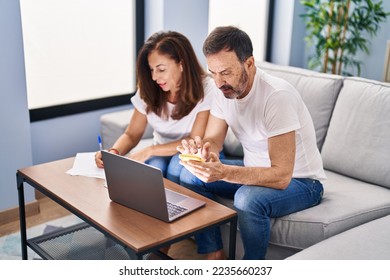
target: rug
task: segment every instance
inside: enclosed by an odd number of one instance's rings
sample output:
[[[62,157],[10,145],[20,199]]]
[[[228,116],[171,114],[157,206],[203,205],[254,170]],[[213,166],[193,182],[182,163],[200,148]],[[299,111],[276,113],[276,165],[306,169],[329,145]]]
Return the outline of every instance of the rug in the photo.
[[[30,240],[38,239],[39,246],[46,251],[50,251],[50,256],[54,259],[64,259],[77,260],[81,259],[94,260],[121,260],[136,259],[135,255],[127,250],[92,227],[83,225],[83,221],[74,215],[70,215],[65,217],[50,221],[46,223],[32,227],[27,230],[27,238]],[[21,260],[21,242],[20,231],[6,236],[0,237],[0,260]],[[175,259],[203,259],[203,256],[197,254],[194,240],[189,239],[171,245],[170,256]],[[28,260],[39,260],[43,258],[28,246]],[[76,228],[72,232],[68,232],[57,237],[57,232],[65,232],[70,228]],[[149,255],[145,255],[142,259],[149,259]],[[51,237],[46,238],[42,241],[42,235]]]
[[[36,237],[63,228],[80,223],[81,221],[79,218],[73,215],[70,215],[65,217],[50,221],[44,224],[42,224],[32,227],[27,230],[27,237],[28,239]],[[21,260],[21,242],[20,231],[12,234],[4,236],[0,238],[0,260]],[[28,248],[28,259],[41,259],[32,249]]]

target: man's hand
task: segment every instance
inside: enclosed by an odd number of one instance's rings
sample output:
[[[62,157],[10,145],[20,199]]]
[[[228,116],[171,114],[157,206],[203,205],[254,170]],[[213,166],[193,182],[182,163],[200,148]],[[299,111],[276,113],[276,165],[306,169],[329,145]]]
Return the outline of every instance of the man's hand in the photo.
[[[202,158],[201,162],[202,161],[207,161],[209,157],[211,144],[207,143],[203,144],[203,143],[202,139],[198,136],[197,136],[193,139],[188,139],[190,140],[183,139],[182,141],[182,145],[177,147],[177,149],[181,154],[186,155],[196,155]]]
[[[220,180],[224,178],[224,166],[219,159],[217,154],[211,152],[209,158],[208,162],[192,161],[194,160],[186,161],[179,162],[188,169],[193,175],[197,177],[201,180],[205,182],[212,182]]]
[[[182,154],[178,157],[183,158],[179,163],[189,170],[193,175],[197,177],[201,180],[205,182],[211,182],[219,180],[224,178],[224,165],[220,161],[218,155],[210,151],[211,147],[211,144],[207,142],[203,143],[202,139],[198,136],[193,139],[188,140],[184,139],[182,141],[182,145],[177,147],[177,150]],[[201,160],[191,159],[186,160],[186,157],[190,157],[192,156],[197,156],[201,157]]]

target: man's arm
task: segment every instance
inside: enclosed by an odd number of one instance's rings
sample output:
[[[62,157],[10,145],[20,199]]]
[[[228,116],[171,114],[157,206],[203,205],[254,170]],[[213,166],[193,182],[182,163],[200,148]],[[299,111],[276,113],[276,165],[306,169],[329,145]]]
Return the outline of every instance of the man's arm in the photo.
[[[183,154],[197,154],[205,160],[209,159],[210,152],[214,152],[217,156],[222,149],[224,140],[226,136],[228,126],[224,120],[217,118],[210,114],[208,120],[206,129],[204,134],[204,138],[198,135],[190,139],[184,139],[181,141],[182,145],[177,147],[178,151]]]
[[[228,126],[225,121],[226,120],[220,119],[210,114],[203,141],[203,144],[207,142],[210,143],[211,147],[210,148],[210,152],[215,152],[218,156],[219,152],[222,150],[223,144],[227,133],[228,127]]]
[[[207,162],[190,162],[186,164],[186,167],[195,175],[204,182],[211,182],[221,180],[239,184],[268,187],[276,189],[285,189],[291,181],[294,167],[296,146],[295,148],[295,130],[284,134],[272,137],[268,141],[270,159],[271,163],[271,167],[247,167],[228,165],[222,164],[218,159],[213,157]]]
[[[223,176],[220,180],[230,181],[228,182],[250,185],[269,187],[277,189],[285,189],[291,181],[294,167],[296,147],[295,138],[295,130],[284,134],[272,137],[268,141],[269,154],[271,163],[271,167],[244,167],[223,165]]]

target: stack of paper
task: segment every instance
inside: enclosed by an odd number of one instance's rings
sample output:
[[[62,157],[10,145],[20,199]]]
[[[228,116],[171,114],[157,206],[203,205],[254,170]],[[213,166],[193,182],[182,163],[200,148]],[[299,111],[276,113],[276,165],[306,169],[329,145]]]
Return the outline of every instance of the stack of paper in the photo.
[[[91,177],[106,179],[105,178],[104,168],[98,168],[95,163],[95,152],[91,152],[87,153],[77,153],[72,168],[66,172],[67,174]]]

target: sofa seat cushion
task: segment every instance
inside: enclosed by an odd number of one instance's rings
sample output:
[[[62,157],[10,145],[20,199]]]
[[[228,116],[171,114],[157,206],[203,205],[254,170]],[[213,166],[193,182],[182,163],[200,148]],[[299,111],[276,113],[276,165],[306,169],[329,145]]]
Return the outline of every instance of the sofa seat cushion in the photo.
[[[366,223],[339,234],[316,244],[288,258],[292,260],[365,260],[390,260],[390,214],[388,216]]]
[[[295,67],[278,65],[267,62],[257,62],[256,64],[263,70],[273,75],[286,80],[296,88],[300,94],[312,117],[316,133],[317,141],[317,145],[320,151],[321,150],[326,134],[334,107],[344,80],[343,76],[327,74],[305,69]]]
[[[133,107],[127,110],[123,110],[115,112],[103,114],[100,118],[100,133],[101,133],[103,149],[108,149],[113,146],[113,145],[120,135],[122,135],[129,123],[131,117],[134,111]],[[152,145],[153,141],[153,132],[152,128],[148,125],[143,135],[142,140],[132,151],[136,151],[144,147]]]
[[[390,162],[390,84],[359,78],[351,78],[345,78],[343,87],[339,95],[330,124],[325,142],[322,151],[322,156],[325,168],[355,178],[390,188],[390,174],[389,170]]]
[[[271,233],[270,244],[281,247],[291,248],[297,251],[301,250],[330,237],[367,222],[390,214],[390,192],[385,188],[354,179],[326,170],[327,180],[324,184],[324,195],[321,203],[314,207],[275,219],[271,219]],[[229,207],[233,207],[233,201],[226,199],[220,199],[219,202]]]

